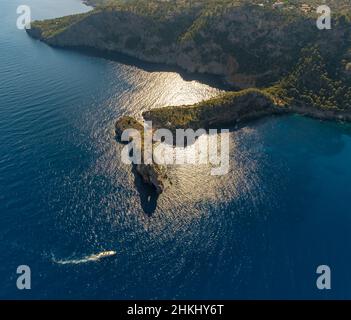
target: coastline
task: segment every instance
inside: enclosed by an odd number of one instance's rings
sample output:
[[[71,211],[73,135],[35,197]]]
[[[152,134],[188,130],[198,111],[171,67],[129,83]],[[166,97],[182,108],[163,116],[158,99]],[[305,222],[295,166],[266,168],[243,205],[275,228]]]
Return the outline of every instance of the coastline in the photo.
[[[340,75],[334,79],[328,72],[328,66],[325,59],[330,59],[331,54],[325,46],[336,37],[340,37],[344,34],[342,29],[335,30],[335,37],[331,39],[327,38],[321,44],[315,32],[311,17],[300,14],[294,15],[294,19],[284,13],[279,14],[274,10],[253,5],[248,5],[244,2],[229,8],[219,5],[219,9],[223,10],[223,20],[220,14],[214,16],[224,22],[221,27],[205,18],[206,24],[201,24],[198,15],[205,12],[211,14],[216,7],[199,5],[192,8],[181,4],[168,5],[157,1],[152,5],[142,2],[118,2],[115,6],[103,0],[84,0],[85,4],[95,6],[94,10],[86,14],[67,16],[53,20],[35,21],[27,32],[32,37],[55,47],[87,52],[112,60],[120,60],[122,55],[136,60],[131,64],[142,64],[141,68],[147,68],[146,64],[153,65],[149,68],[164,71],[176,71],[185,78],[190,74],[190,79],[213,77],[218,84],[214,86],[228,90],[242,90],[250,88],[267,88],[283,80],[301,66],[305,71],[319,70],[321,76],[326,75],[326,79],[320,85],[325,91],[313,87],[319,82],[312,76],[303,89],[295,83],[289,83],[301,93],[306,89],[307,103],[311,98],[328,108],[335,106],[341,109],[349,105],[348,100],[336,99],[334,95],[335,91],[333,87],[340,80],[344,86],[349,85],[349,79],[344,65],[348,59],[346,43],[342,52],[334,53],[339,57],[344,57],[343,61],[337,61]],[[257,34],[256,24],[268,13],[272,16],[272,22],[263,27],[264,36]],[[242,21],[243,29],[235,33],[230,26],[233,21]],[[289,34],[291,24],[301,20],[303,23],[294,34]],[[284,33],[273,32],[272,27],[280,25],[282,18],[285,24]],[[308,68],[308,56],[313,56],[315,66]],[[319,100],[313,96],[325,92]],[[314,40],[305,38],[306,34],[311,34]],[[296,73],[299,82],[303,74]],[[286,52],[284,56],[280,51],[283,47]],[[340,94],[347,96],[347,90]],[[286,42],[288,35],[292,40]],[[297,35],[303,37],[304,41],[297,37]],[[199,29],[195,28],[199,22]],[[342,21],[348,18],[343,17]]]
[[[105,12],[98,8],[92,14],[63,18],[54,24],[46,21],[35,24],[33,28],[27,31],[29,36],[44,42],[53,47],[78,51],[128,64],[135,65],[146,70],[155,71],[173,71],[178,73],[185,79],[196,80],[226,90],[223,94],[215,98],[203,101],[195,105],[175,107],[169,106],[159,109],[153,109],[143,113],[144,120],[153,121],[155,128],[161,128],[173,130],[180,129],[200,129],[221,128],[238,124],[244,124],[251,120],[278,114],[297,114],[321,120],[336,121],[351,121],[351,112],[344,109],[345,104],[306,104],[303,100],[303,93],[311,89],[317,81],[309,76],[308,70],[300,74],[297,70],[304,70],[309,64],[302,57],[290,74],[290,78],[288,82],[284,92],[288,92],[291,87],[298,93],[294,96],[282,95],[278,92],[267,93],[273,88],[274,83],[267,84],[264,89],[252,82],[250,72],[243,74],[236,73],[238,69],[236,58],[230,56],[223,59],[221,63],[214,66],[213,61],[197,60],[185,59],[182,45],[166,44],[163,50],[156,54],[146,54],[147,50],[140,50],[139,45],[141,41],[139,35],[143,33],[143,24],[151,22],[142,15],[137,16],[132,12],[127,11]],[[121,35],[111,34],[112,40],[100,41],[99,36],[91,36],[95,29],[97,35],[107,26],[102,22],[108,19],[110,23],[119,21],[121,26],[127,27],[124,21],[135,17],[139,19],[134,30],[136,36],[119,41]],[[137,166],[137,172],[142,176],[144,181],[156,188],[158,195],[164,191],[160,171],[155,165],[143,166]],[[320,70],[320,75],[325,78],[326,70],[318,51],[312,47],[306,50],[305,57],[309,58],[313,55],[316,65],[311,66],[311,70]],[[328,79],[321,87],[331,89],[335,83],[332,79]],[[91,27],[90,35],[86,35],[84,41],[80,38],[82,31]],[[95,7],[97,3],[92,0],[84,0],[84,4]],[[296,90],[299,82],[306,83],[304,90]],[[144,37],[146,48],[152,42],[149,38]],[[192,44],[193,49],[199,49],[198,45]],[[116,134],[117,138],[122,130],[117,130]],[[126,117],[122,117],[117,121],[123,121]],[[181,60],[178,55],[183,55]],[[323,105],[325,109],[318,107]],[[221,85],[219,79],[223,80]]]
[[[199,129],[205,129],[206,131],[212,128],[218,129],[243,127],[251,121],[257,120],[266,117],[295,114],[325,121],[351,122],[351,113],[347,112],[332,110],[323,110],[306,107],[294,106],[280,106],[275,103],[273,98],[257,89],[249,89],[233,94],[232,101],[217,100],[217,105],[208,106],[206,101],[195,105],[174,107],[167,107],[149,110],[143,113],[143,121],[152,121],[153,125],[153,130],[162,129],[167,129],[174,132],[178,129],[192,129],[195,131]],[[165,189],[165,184],[168,179],[167,174],[167,169],[154,163],[148,164],[143,164],[133,165],[137,172],[142,178],[145,183],[153,187],[158,195],[162,194]],[[127,116],[123,116],[117,120],[115,127],[116,136],[116,140],[120,142],[120,138],[124,130],[129,129],[134,129],[140,132],[140,135],[143,140],[143,132],[144,124],[134,118]],[[143,147],[141,147],[141,154],[143,154]],[[215,102],[216,98],[209,101]]]
[[[227,93],[232,92],[238,92],[243,91],[227,83],[222,76],[206,73],[191,72],[178,66],[160,62],[154,62],[142,59],[130,54],[122,52],[102,50],[101,49],[81,46],[62,46],[49,44],[56,49],[75,51],[83,54],[101,58],[118,62],[124,64],[137,67],[150,72],[177,72],[185,81],[198,81],[224,91]],[[325,109],[323,110],[310,107],[293,105],[290,105],[286,107],[285,113],[294,113],[321,120],[338,121],[344,121],[351,122],[351,112],[341,110]],[[40,41],[43,41],[35,29],[26,30],[28,35]],[[261,90],[256,88],[248,88],[251,89]]]
[[[240,90],[225,82],[222,76],[215,75],[207,73],[190,72],[178,66],[156,62],[147,61],[126,53],[122,52],[102,50],[99,49],[81,46],[61,46],[49,45],[52,47],[59,50],[65,50],[80,53],[88,56],[100,58],[112,61],[126,65],[139,68],[148,72],[173,72],[178,74],[186,81],[197,81],[201,83],[215,88],[220,90],[227,91]]]
[[[324,110],[307,107],[295,106],[290,106],[288,107],[287,108],[289,113],[294,114],[299,114],[299,115],[308,117],[323,121],[332,121],[347,122],[351,122],[351,112],[348,112],[340,110],[327,110],[329,109]]]
[[[216,74],[204,71],[195,71],[190,68],[178,64],[171,60],[167,61],[163,58],[146,56],[132,50],[126,50],[125,48],[109,49],[98,47],[82,45],[74,45],[66,43],[62,44],[53,37],[47,38],[43,35],[43,31],[41,27],[32,26],[32,29],[26,29],[26,33],[32,38],[47,44],[52,47],[57,49],[75,51],[87,55],[101,58],[121,63],[132,66],[135,66],[150,72],[177,72],[185,81],[198,81],[216,88],[227,91],[232,90],[236,91],[241,89],[240,86],[236,86],[235,84],[228,82],[224,74]],[[87,5],[96,8],[96,6],[91,5],[89,1],[87,0]]]

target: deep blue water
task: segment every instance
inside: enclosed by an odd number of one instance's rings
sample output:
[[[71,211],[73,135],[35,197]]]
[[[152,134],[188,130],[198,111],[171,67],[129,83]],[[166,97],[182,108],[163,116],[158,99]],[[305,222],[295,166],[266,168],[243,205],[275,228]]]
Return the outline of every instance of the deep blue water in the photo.
[[[17,0],[0,0],[0,298],[30,299],[49,298],[124,298],[243,298],[351,298],[351,187],[351,125],[328,123],[295,116],[265,119],[230,133],[231,149],[231,167],[229,175],[212,178],[206,168],[181,167],[172,169],[170,173],[174,183],[159,199],[157,207],[151,216],[146,214],[145,195],[141,186],[136,187],[131,168],[121,163],[118,156],[121,148],[115,141],[113,131],[114,119],[123,114],[140,115],[142,110],[169,104],[193,103],[215,94],[217,90],[194,81],[185,81],[176,73],[146,71],[119,63],[64,50],[54,49],[31,39],[22,31],[16,29],[16,7],[23,2]],[[87,10],[78,0],[28,0],[34,18],[41,19]],[[322,292],[316,289],[316,267],[323,264],[329,265],[332,272],[332,290]],[[16,267],[23,264],[30,266],[32,273],[32,290],[20,291],[16,288]],[[84,261],[85,257],[107,250],[117,251],[115,256],[97,261]]]

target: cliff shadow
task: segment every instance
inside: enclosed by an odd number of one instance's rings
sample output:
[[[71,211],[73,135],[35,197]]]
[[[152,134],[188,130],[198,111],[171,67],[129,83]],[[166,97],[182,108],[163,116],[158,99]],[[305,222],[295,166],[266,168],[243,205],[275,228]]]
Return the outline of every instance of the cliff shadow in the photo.
[[[147,62],[132,56],[122,53],[110,51],[105,51],[87,47],[81,47],[57,47],[57,49],[66,50],[72,50],[79,53],[93,57],[101,58],[119,63],[126,65],[135,67],[139,68],[148,72],[173,72],[177,73],[181,76],[183,80],[188,81],[197,81],[203,84],[208,85],[215,88],[223,90],[237,90],[237,88],[231,86],[224,81],[223,77],[204,73],[194,73],[188,72],[183,69],[179,67],[160,63],[152,62]]]
[[[157,201],[159,196],[156,191],[155,188],[145,183],[144,182],[142,178],[138,173],[135,166],[133,166],[132,171],[134,175],[134,184],[137,191],[139,195],[142,208],[145,214],[146,214],[150,217],[151,217],[153,213],[154,213],[157,207]]]
[[[156,191],[154,187],[144,182],[143,179],[139,173],[137,172],[136,165],[132,164],[132,173],[134,176],[134,185],[139,195],[141,206],[145,214],[147,214],[150,218],[155,211],[157,207],[157,202],[159,195]],[[117,134],[115,136],[115,141],[120,144],[126,145],[127,143],[120,140]]]

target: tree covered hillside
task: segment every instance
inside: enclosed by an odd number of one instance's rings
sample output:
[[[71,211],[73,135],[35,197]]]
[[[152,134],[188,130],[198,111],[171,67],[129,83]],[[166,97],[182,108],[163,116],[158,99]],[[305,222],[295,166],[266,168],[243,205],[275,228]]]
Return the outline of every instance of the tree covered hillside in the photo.
[[[29,33],[33,36],[55,46],[68,47],[87,47],[102,51],[121,52],[146,61],[178,66],[190,72],[206,73],[221,76],[236,89],[255,87],[262,88],[274,86],[283,90],[276,90],[281,95],[285,95],[291,101],[298,99],[316,106],[322,104],[328,107],[343,108],[349,106],[347,101],[351,75],[351,6],[349,1],[341,0],[328,1],[332,11],[332,30],[319,30],[316,26],[317,15],[316,7],[320,5],[320,1],[312,0],[299,1],[295,0],[287,0],[277,6],[273,0],[173,0],[168,1],[154,0],[88,0],[97,7],[89,13],[51,20],[35,22]],[[321,76],[325,81],[318,80]]]

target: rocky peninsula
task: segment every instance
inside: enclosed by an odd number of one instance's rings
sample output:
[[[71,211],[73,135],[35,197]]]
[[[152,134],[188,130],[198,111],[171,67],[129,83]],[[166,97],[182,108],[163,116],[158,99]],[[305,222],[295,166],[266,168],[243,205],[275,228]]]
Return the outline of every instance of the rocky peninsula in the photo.
[[[139,133],[141,140],[139,146],[136,142],[133,147],[134,148],[134,152],[138,152],[141,156],[140,163],[133,164],[136,171],[142,178],[144,182],[152,186],[155,190],[157,194],[161,194],[165,189],[167,179],[166,168],[153,162],[149,164],[145,163],[144,158],[144,127],[142,123],[133,118],[128,116],[124,116],[117,120],[115,124],[116,139],[120,142],[124,143],[128,141],[121,141],[123,131],[130,129],[134,129]]]
[[[161,129],[168,129],[174,132],[178,129],[190,128],[195,130],[200,129],[205,129],[229,127],[234,127],[237,125],[244,125],[249,121],[272,115],[298,114],[324,120],[351,121],[351,112],[338,110],[321,110],[308,107],[302,107],[298,105],[287,105],[280,99],[266,91],[255,89],[248,89],[237,92],[225,93],[218,97],[192,105],[175,107],[171,106],[153,109],[142,114],[145,121],[152,121],[154,130]],[[155,163],[149,164],[135,165],[137,171],[142,177],[145,183],[153,186],[159,195],[165,190],[165,182],[167,179],[166,168]],[[143,132],[144,128],[143,124],[135,119],[125,115],[116,121],[116,136],[119,140],[124,130],[132,128],[138,130],[143,138]]]
[[[311,0],[293,2],[296,4],[279,9],[273,7],[274,1],[224,0],[220,1],[204,0],[183,1],[135,0],[124,1],[120,0],[90,0],[96,7],[90,12],[56,19],[34,22],[28,32],[31,36],[54,46],[69,48],[89,48],[104,52],[117,52],[126,54],[144,61],[160,63],[181,68],[188,72],[204,73],[221,76],[225,81],[237,89],[266,86],[280,80],[297,63],[300,51],[309,45],[318,45],[328,63],[340,71],[340,76],[349,77],[351,57],[350,48],[350,4],[343,0],[333,1],[334,24],[332,30],[322,31],[316,27],[317,14],[315,9],[319,2]],[[302,3],[310,5],[311,10],[307,12],[301,10]]]
[[[333,16],[333,29],[320,31],[316,26],[316,8],[320,3],[314,0],[296,1],[276,7],[273,1],[224,0],[220,1],[204,0],[185,1],[131,0],[87,0],[96,7],[90,12],[56,19],[34,22],[27,32],[32,37],[53,46],[72,49],[79,48],[93,49],[103,53],[119,52],[149,62],[175,66],[191,73],[204,73],[221,77],[232,89],[212,99],[190,106],[166,107],[145,112],[143,116],[145,120],[152,120],[154,128],[167,128],[173,130],[180,128],[206,128],[231,126],[264,116],[275,114],[297,113],[321,119],[351,121],[351,4],[345,0],[331,1]],[[151,164],[136,167],[137,172],[160,193],[164,190],[163,182],[165,171],[161,167]],[[123,117],[116,122],[116,137],[128,126],[140,130],[144,125],[129,117]]]

